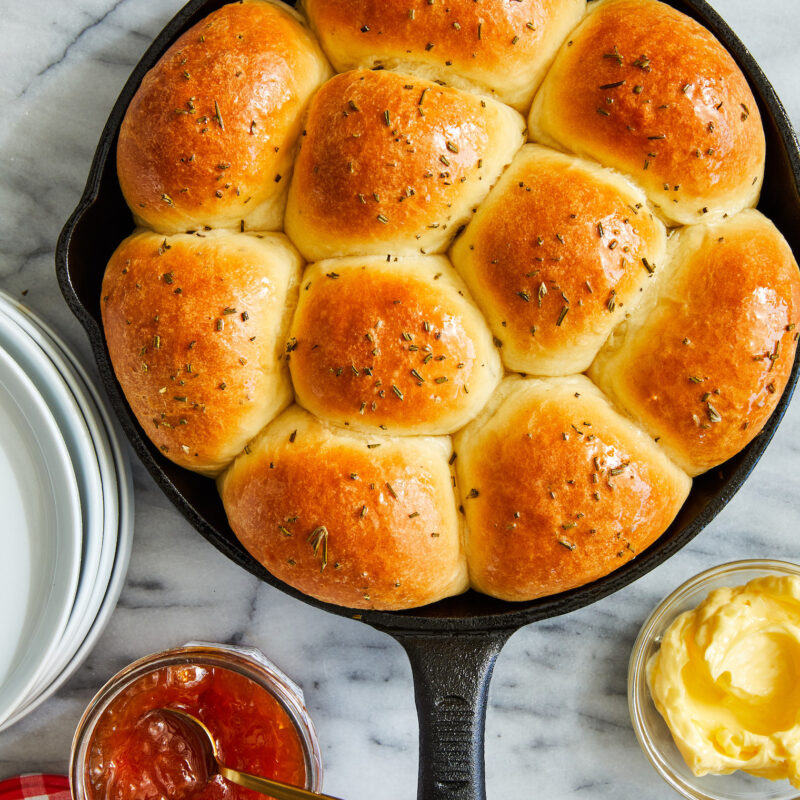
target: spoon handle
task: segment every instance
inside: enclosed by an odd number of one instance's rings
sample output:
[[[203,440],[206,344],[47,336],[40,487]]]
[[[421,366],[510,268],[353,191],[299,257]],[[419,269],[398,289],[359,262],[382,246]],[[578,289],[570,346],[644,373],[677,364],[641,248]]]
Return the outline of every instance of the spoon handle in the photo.
[[[332,796],[316,793],[312,791],[282,783],[220,765],[219,772],[225,779],[244,787],[270,796],[276,800],[341,800]]]

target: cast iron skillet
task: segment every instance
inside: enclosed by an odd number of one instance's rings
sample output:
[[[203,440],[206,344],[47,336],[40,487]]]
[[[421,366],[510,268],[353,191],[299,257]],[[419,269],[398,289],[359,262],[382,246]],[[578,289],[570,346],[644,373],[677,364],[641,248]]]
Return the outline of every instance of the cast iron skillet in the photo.
[[[104,385],[129,440],[156,482],[190,523],[224,554],[261,579],[300,600],[330,612],[357,619],[391,635],[404,646],[412,666],[420,725],[418,798],[426,800],[482,800],[485,796],[483,738],[488,687],[495,659],[508,637],[523,625],[580,608],[613,593],[653,569],[697,535],[729,501],[755,466],[782,418],[798,379],[799,351],[784,395],[761,434],[745,449],[718,469],[696,479],[688,499],[668,531],[641,555],[605,578],[571,591],[526,603],[512,604],[472,592],[409,612],[358,611],[314,600],[274,578],[244,550],[229,527],[219,498],[210,481],[178,467],[162,456],[140,429],[114,376],[100,323],[100,291],[105,265],[116,246],[133,228],[132,217],[122,197],[116,176],[115,159],[117,136],[124,113],[144,74],[183,31],[224,4],[226,0],[191,0],[165,27],[136,66],[112,110],[97,147],[84,194],[60,235],[56,252],[56,270],[64,298],[87,331]],[[768,159],[760,209],[777,224],[795,252],[800,252],[800,150],[786,114],[770,83],[747,50],[705,0],[666,0],[708,27],[725,44],[749,79],[765,125]]]

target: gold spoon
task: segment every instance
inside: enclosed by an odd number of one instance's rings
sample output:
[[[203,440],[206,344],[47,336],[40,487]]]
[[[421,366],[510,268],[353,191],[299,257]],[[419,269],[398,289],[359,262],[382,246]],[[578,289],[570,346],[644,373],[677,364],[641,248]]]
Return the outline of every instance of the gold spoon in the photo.
[[[209,777],[216,772],[229,781],[260,793],[269,795],[276,800],[340,800],[333,797],[263,777],[254,775],[225,766],[220,761],[216,741],[210,730],[203,722],[187,712],[178,709],[165,707],[157,711],[177,717],[180,722],[195,733],[203,749],[203,753],[209,766]]]

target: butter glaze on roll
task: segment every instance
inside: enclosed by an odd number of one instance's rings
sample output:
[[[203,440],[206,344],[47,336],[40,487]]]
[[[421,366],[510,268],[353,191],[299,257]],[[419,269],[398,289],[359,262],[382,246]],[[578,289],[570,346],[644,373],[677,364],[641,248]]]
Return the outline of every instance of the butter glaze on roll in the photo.
[[[330,67],[312,34],[304,27],[298,14],[282,3],[250,0],[221,7],[182,35],[144,78],[127,111],[121,127],[117,152],[118,174],[122,191],[138,222],[161,232],[173,233],[210,226],[269,230],[280,229],[303,111],[311,95],[330,74]]]
[[[290,189],[284,229],[308,261],[348,255],[415,255],[443,251],[523,143],[524,118],[507,106],[425,80],[391,72],[359,70],[338,75],[326,83],[312,100]]]
[[[623,177],[596,164],[532,144],[523,147],[452,248],[452,261],[483,309],[495,337],[502,343],[501,354],[507,369],[538,375],[570,374],[586,370],[613,328],[635,305],[657,265],[662,262],[667,237],[663,224],[652,214],[641,191]]]
[[[109,353],[119,382],[133,413],[151,441],[170,459],[181,466],[211,476],[217,475],[264,425],[291,402],[291,387],[283,351],[291,313],[296,303],[301,259],[283,234],[250,235],[218,231],[196,236],[181,234],[167,237],[142,230],[123,241],[111,257],[103,280],[101,310]]]
[[[665,531],[689,493],[691,482],[640,429],[616,412],[599,390],[584,375],[564,378],[532,379],[506,378],[482,414],[454,437],[461,502],[467,519],[466,549],[472,588],[503,600],[522,601],[571,589],[600,578],[635,557]]]
[[[658,0],[602,0],[591,5],[587,16],[562,47],[535,98],[530,115],[530,137],[597,160],[630,175],[645,190],[658,213],[670,223],[692,224],[708,217],[709,221],[757,204],[764,172],[765,140],[759,111],[746,80],[731,56],[706,28]]]
[[[466,288],[444,256],[406,257],[388,263],[382,257],[335,259],[317,263],[306,270],[288,344],[291,375],[299,403],[319,417],[360,430],[412,435],[449,433],[464,425],[482,409],[503,373],[492,336]]]
[[[116,156],[120,185],[139,228],[113,254],[104,277],[101,304],[109,355],[130,407],[153,446],[184,468],[215,478],[231,527],[248,551],[279,579],[320,600],[357,608],[406,610],[473,588],[504,600],[521,601],[578,587],[622,566],[666,530],[688,493],[691,478],[746,447],[774,410],[790,376],[800,321],[800,282],[795,261],[777,230],[755,210],[764,169],[765,140],[756,101],[734,61],[708,31],[658,0],[433,0],[298,0],[312,22],[278,0],[244,0],[215,10],[176,40],[142,81],[121,126]],[[664,223],[691,225],[668,239]],[[340,70],[333,78],[323,47]],[[532,144],[524,144],[528,109]]]
[[[657,279],[655,288],[603,348],[588,373],[614,402],[646,429],[690,475],[697,475],[731,458],[759,433],[780,399],[793,365],[800,314],[800,275],[790,249],[773,224],[757,211],[747,210],[719,224],[687,227],[671,237],[667,267]]]
[[[586,0],[534,0],[530,2],[503,2],[477,3],[473,0],[450,0],[446,3],[431,3],[426,0],[305,0],[303,6],[329,58],[338,72],[359,68],[383,67],[443,81],[449,85],[492,93],[500,100],[523,112],[529,108],[534,91],[561,43],[580,19],[586,7]]]
[[[278,579],[317,599],[350,607],[390,610],[420,606],[467,590],[467,574],[450,470],[451,441],[448,437],[395,438],[361,434],[328,425],[294,405],[269,425],[217,482],[231,527],[247,550]]]

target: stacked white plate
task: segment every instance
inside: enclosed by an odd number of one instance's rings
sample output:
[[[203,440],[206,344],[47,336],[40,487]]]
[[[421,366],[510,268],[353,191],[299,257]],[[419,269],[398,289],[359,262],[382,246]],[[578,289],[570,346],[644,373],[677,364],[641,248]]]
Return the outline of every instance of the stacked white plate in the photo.
[[[5,293],[0,292],[0,731],[13,724],[48,698],[71,676],[92,648],[114,609],[127,571],[133,532],[133,491],[130,467],[116,427],[98,390],[63,341],[40,319]]]

